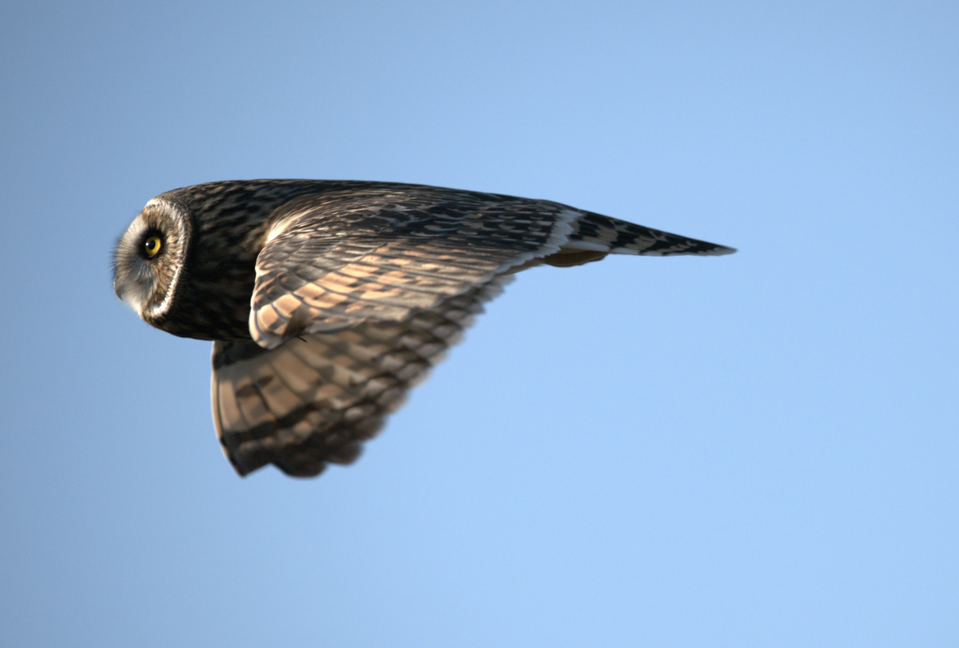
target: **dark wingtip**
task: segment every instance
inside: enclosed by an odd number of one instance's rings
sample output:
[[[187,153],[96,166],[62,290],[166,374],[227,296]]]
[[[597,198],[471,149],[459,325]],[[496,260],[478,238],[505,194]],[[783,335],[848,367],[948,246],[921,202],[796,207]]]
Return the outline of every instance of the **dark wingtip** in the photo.
[[[732,254],[737,252],[737,248],[729,247],[727,246],[715,245],[714,250],[710,252],[711,255],[718,256]]]

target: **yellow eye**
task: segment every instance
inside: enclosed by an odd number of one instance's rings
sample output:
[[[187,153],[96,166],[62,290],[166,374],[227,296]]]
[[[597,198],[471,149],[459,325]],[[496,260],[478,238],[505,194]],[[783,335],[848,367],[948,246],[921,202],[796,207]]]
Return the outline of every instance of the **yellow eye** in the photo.
[[[159,254],[162,244],[161,238],[157,235],[153,235],[144,240],[144,251],[149,259]]]

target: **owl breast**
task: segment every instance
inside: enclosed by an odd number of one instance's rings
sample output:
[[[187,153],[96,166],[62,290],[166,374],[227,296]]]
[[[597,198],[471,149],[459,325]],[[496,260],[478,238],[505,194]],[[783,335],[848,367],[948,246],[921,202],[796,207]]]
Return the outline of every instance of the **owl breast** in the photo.
[[[217,263],[208,262],[186,266],[183,279],[167,311],[154,319],[143,317],[147,322],[160,329],[177,336],[205,340],[250,341],[249,318],[255,275],[254,261],[243,264],[234,259],[228,261],[224,259]]]

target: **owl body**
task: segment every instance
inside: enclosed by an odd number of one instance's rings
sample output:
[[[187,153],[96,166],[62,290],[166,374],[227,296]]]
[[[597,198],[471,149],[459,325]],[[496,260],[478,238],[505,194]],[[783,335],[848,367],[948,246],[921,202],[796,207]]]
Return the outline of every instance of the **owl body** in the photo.
[[[517,271],[536,265],[571,266],[598,260],[611,253],[660,256],[680,254],[715,255],[731,253],[732,249],[651,229],[548,201],[417,185],[357,181],[259,180],[208,183],[170,191],[151,200],[117,243],[114,290],[150,324],[175,335],[214,341],[212,394],[215,426],[227,457],[242,476],[270,462],[291,476],[319,475],[327,463],[351,463],[359,453],[361,442],[375,435],[406,394],[460,337],[487,300],[497,295]]]

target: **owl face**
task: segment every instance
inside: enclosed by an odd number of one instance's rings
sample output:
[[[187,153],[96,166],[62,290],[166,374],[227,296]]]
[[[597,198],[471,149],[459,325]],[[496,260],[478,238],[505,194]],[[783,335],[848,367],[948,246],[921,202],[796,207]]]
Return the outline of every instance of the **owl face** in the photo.
[[[159,327],[165,316],[169,313],[185,267],[188,247],[192,232],[192,223],[178,207],[158,198],[150,201],[125,232],[118,243],[115,254],[115,266],[114,289],[117,295],[139,314],[146,322]]]

